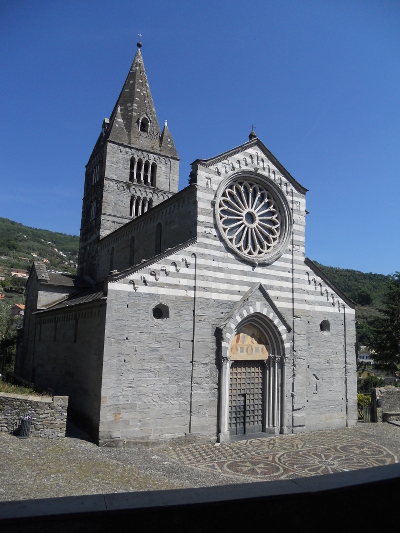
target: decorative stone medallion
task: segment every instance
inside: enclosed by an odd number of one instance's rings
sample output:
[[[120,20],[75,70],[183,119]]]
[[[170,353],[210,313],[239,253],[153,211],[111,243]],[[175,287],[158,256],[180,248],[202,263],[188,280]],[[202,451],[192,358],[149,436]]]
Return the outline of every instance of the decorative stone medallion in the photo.
[[[270,263],[279,257],[287,243],[289,235],[290,219],[290,212],[286,200],[281,192],[266,180],[259,177],[247,176],[238,176],[230,179],[218,193],[215,208],[215,215],[220,232],[227,245],[239,256],[252,263]]]

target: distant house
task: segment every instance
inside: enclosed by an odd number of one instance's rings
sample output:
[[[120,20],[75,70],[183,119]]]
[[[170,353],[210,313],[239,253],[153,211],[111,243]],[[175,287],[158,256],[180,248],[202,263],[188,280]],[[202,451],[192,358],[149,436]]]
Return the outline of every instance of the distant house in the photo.
[[[27,280],[28,276],[28,272],[26,270],[22,269],[11,269],[11,276],[13,277],[26,278]]]
[[[5,297],[4,293],[0,293],[0,300],[3,300]]]
[[[11,309],[11,314],[13,317],[18,316],[23,316],[24,314],[25,308],[25,304],[14,304],[14,305]]]
[[[357,357],[357,361],[360,363],[367,365],[373,366],[374,364],[374,360],[372,356],[371,355],[371,350],[364,346],[361,346]]]

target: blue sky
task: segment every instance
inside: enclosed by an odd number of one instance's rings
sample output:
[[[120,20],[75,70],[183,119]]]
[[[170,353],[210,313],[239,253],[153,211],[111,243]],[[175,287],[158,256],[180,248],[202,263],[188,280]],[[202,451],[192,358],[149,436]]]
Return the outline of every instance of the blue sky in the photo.
[[[109,117],[136,52],[137,33],[142,32],[143,57],[160,125],[166,118],[181,158],[180,187],[186,187],[191,162],[198,158],[209,158],[246,141],[253,122],[259,137],[286,168],[307,189],[306,256],[323,264],[386,274],[400,270],[400,176],[399,172],[400,92],[400,2],[392,0],[342,0],[164,1],[56,1],[4,0],[0,4],[0,105],[2,125],[0,132],[0,215],[30,226],[79,235],[84,169],[105,117]]]

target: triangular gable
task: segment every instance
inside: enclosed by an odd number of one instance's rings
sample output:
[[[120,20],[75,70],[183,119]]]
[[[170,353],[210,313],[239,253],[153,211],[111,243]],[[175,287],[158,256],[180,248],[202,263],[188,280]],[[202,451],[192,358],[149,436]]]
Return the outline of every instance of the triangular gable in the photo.
[[[286,349],[290,346],[290,342],[286,335],[291,331],[291,328],[268,294],[264,286],[260,283],[256,283],[233,308],[231,312],[220,323],[217,327],[220,331],[222,335],[222,345],[223,349],[227,350],[239,324],[247,317],[254,314],[263,315],[269,321],[273,323],[279,332]]]
[[[299,183],[285,168],[268,149],[258,138],[254,138],[237,147],[209,159],[197,159],[192,163],[192,167],[196,165],[207,167],[217,164],[226,159],[244,151],[250,148],[258,147],[266,157],[292,185],[299,193],[305,194],[308,190]]]
[[[261,304],[260,308],[255,311],[250,309],[250,313],[247,310],[248,305],[247,304],[250,297],[258,291],[270,306],[272,312],[285,327],[288,332],[290,332],[291,328],[269,295],[267,291],[261,283],[256,283],[253,287],[249,289],[239,302],[238,301],[231,311],[223,320],[218,326],[221,329],[238,316],[244,317],[253,312],[260,312]],[[246,314],[243,314],[243,310],[246,310]]]

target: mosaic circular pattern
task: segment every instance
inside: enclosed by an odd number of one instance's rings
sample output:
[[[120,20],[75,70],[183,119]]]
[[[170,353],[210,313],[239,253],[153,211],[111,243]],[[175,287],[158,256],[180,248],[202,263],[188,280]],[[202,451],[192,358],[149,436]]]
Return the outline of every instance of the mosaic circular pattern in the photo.
[[[356,438],[345,432],[341,433],[339,437],[332,432],[317,432],[306,435],[292,436],[282,436],[270,438],[246,440],[218,445],[193,445],[175,451],[175,459],[184,464],[214,473],[253,479],[287,479],[335,473],[396,463],[398,459],[391,451],[379,444],[363,439]]]
[[[278,464],[274,462],[272,458],[250,458],[246,460],[232,461],[226,462],[223,466],[223,470],[230,473],[254,477],[265,477],[276,476],[283,473],[283,468]]]
[[[234,179],[228,183],[219,195],[216,205],[216,216],[219,229],[227,245],[239,255],[254,263],[264,263],[278,255],[287,236],[288,220],[288,210],[279,194],[271,189],[260,180],[247,177]]]
[[[305,476],[310,475],[320,475],[364,468],[371,466],[377,466],[381,464],[388,464],[373,461],[372,464],[368,457],[363,457],[361,454],[355,455],[351,453],[343,453],[338,446],[332,446],[328,447],[323,447],[316,449],[305,450],[294,452],[284,453],[278,460],[280,464],[295,472]],[[377,456],[383,458],[386,454],[381,450],[377,450]]]

